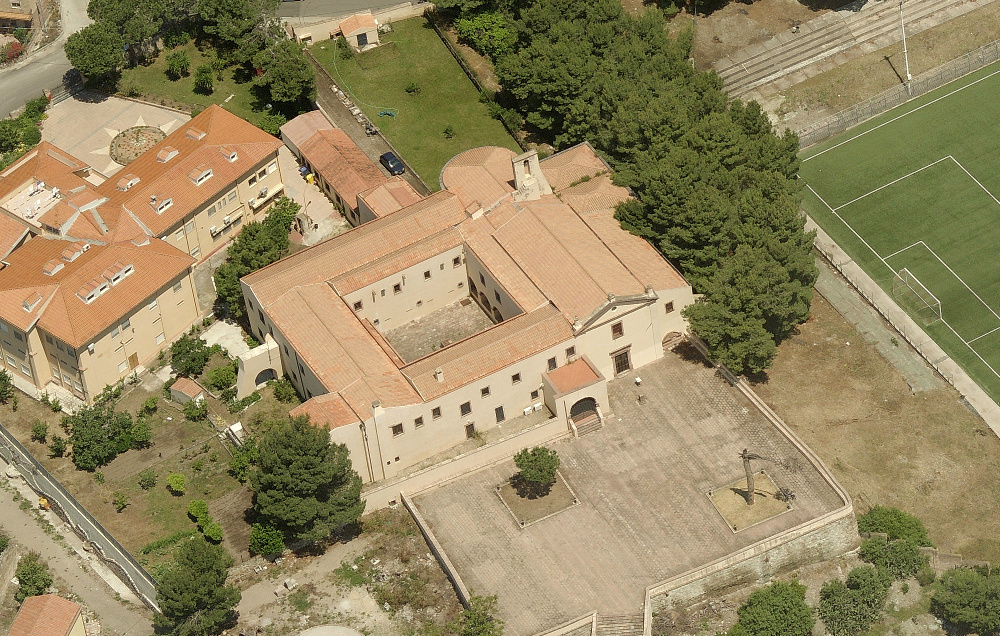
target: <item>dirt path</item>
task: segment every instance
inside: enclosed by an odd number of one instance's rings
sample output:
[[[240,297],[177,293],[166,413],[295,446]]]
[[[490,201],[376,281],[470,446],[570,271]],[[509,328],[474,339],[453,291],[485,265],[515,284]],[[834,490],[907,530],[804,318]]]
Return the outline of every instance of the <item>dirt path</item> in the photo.
[[[115,592],[83,562],[78,556],[45,532],[37,520],[28,512],[20,509],[11,492],[5,489],[0,492],[0,517],[3,521],[3,526],[21,547],[38,552],[47,563],[61,591],[68,591],[77,596],[80,602],[96,614],[103,628],[103,634],[114,636],[144,636],[153,633],[150,612],[144,608],[126,606],[115,598]],[[0,460],[0,471],[6,470],[7,465]],[[68,541],[76,540],[72,536]]]

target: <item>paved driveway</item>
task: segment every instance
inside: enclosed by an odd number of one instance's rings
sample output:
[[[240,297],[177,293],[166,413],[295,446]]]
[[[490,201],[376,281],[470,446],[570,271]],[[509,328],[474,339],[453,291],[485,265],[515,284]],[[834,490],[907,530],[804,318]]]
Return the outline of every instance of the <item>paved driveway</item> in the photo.
[[[613,413],[603,430],[553,445],[561,457],[561,470],[582,503],[521,530],[492,490],[517,471],[510,460],[415,497],[415,502],[470,589],[482,594],[498,594],[501,612],[511,635],[533,634],[596,609],[603,615],[637,614],[641,610],[646,586],[705,563],[842,506],[839,496],[790,444],[708,368],[672,355],[641,370],[641,390],[629,376],[608,384]],[[796,495],[794,510],[734,534],[710,502],[706,491],[734,482],[744,473],[738,454],[744,446],[761,455],[785,461],[788,466],[759,462],[779,486],[791,488]]]
[[[120,131],[135,126],[156,126],[168,134],[191,118],[187,115],[154,105],[135,102],[88,91],[84,91],[51,107],[42,129],[44,140],[54,144],[92,166],[110,178],[123,167],[110,158],[109,149],[111,141]]]

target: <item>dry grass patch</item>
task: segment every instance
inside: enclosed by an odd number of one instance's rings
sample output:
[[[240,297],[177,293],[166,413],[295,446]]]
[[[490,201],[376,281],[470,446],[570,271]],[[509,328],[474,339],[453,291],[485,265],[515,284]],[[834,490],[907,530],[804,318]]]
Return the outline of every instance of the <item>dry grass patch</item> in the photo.
[[[556,480],[545,494],[539,496],[529,492],[515,484],[514,480],[496,488],[496,492],[517,523],[523,527],[576,505],[578,501],[561,474],[557,473]]]
[[[751,506],[747,500],[747,483],[745,477],[723,487],[712,490],[708,494],[713,504],[734,531],[740,531],[790,510],[792,505],[782,499],[779,489],[768,474],[762,470],[754,475],[754,502]]]

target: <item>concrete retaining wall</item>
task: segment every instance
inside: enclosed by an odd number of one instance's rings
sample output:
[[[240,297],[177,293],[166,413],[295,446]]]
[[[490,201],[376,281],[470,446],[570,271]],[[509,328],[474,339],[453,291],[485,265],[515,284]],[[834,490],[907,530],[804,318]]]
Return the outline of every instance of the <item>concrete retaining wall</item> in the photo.
[[[404,478],[383,484],[362,493],[368,511],[384,508],[399,502],[401,493],[405,492],[412,496],[419,492],[446,482],[511,457],[523,448],[542,445],[570,434],[565,422],[556,418],[552,418],[542,423],[494,443],[463,454],[434,466],[424,469]]]

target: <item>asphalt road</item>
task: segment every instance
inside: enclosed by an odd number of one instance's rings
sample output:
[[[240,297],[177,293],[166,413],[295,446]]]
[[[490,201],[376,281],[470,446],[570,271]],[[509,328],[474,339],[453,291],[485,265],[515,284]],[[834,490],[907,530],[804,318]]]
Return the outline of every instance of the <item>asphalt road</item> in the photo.
[[[372,11],[401,4],[407,0],[295,0],[282,2],[278,10],[278,17],[289,19],[294,23],[297,18],[313,18],[319,16],[335,16],[346,15],[360,11]]]
[[[86,14],[87,0],[62,0],[62,32],[58,39],[14,66],[0,71],[0,117],[5,116],[12,111],[24,105],[27,101],[40,95],[45,89],[53,89],[62,84],[64,76],[72,69],[65,55],[63,48],[66,38],[91,22]],[[49,24],[49,29],[57,26]]]

